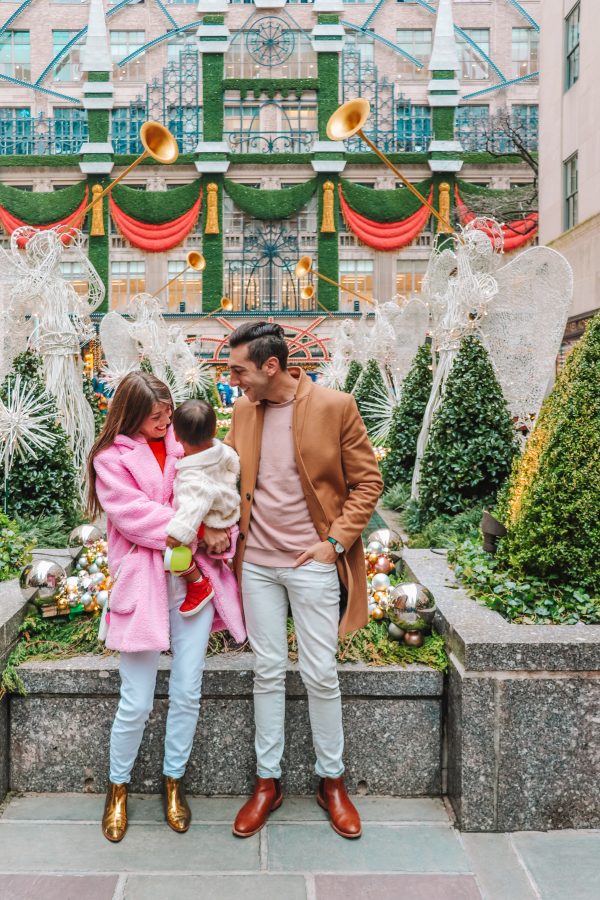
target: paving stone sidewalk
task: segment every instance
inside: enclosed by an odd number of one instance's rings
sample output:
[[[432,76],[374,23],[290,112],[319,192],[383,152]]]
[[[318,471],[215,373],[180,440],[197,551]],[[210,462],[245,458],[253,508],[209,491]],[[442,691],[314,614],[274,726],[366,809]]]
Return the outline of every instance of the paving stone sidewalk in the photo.
[[[344,841],[331,830],[322,811],[311,798],[288,798],[259,835],[242,841],[231,835],[231,822],[241,802],[236,798],[191,798],[193,824],[187,835],[176,835],[165,825],[159,798],[135,796],[130,799],[130,828],[123,842],[113,846],[102,837],[99,826],[104,798],[94,795],[34,794],[9,798],[0,817],[0,897],[5,900],[234,900],[407,900],[597,900],[600,896],[600,832],[519,833],[510,835],[461,834],[454,829],[441,800],[357,797],[364,824],[364,836],[357,842]]]

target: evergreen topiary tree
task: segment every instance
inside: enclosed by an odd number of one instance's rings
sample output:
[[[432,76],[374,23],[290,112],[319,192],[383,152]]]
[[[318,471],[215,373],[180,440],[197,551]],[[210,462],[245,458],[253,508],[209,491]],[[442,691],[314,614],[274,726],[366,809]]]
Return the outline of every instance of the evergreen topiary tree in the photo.
[[[443,401],[433,419],[428,442],[422,462],[419,489],[418,516],[421,526],[442,514],[456,514],[478,503],[493,499],[510,471],[518,446],[508,409],[487,353],[478,339],[471,336],[464,339],[447,380]]]
[[[60,515],[67,526],[74,526],[79,520],[79,491],[73,456],[67,435],[59,421],[57,412],[56,422],[48,426],[57,439],[52,447],[43,451],[36,451],[37,460],[19,461],[13,465],[8,481],[7,512],[10,516],[16,515],[21,519],[37,519],[55,514]],[[45,383],[43,378],[41,357],[32,351],[26,351],[15,358],[13,368],[0,388],[1,397],[6,403],[8,379],[14,380],[20,373],[22,381],[33,386],[37,396],[45,392]],[[4,484],[4,467],[0,464],[0,479]]]
[[[415,461],[417,441],[432,384],[431,351],[429,345],[423,344],[418,350],[412,365],[402,384],[400,402],[393,412],[387,441],[390,451],[381,464],[386,490],[399,483],[405,483],[411,480]]]
[[[362,372],[363,368],[361,364],[356,360],[352,360],[350,364],[342,390],[348,393],[352,392]]]
[[[363,370],[357,382],[353,392],[358,408],[366,427],[369,432],[378,426],[380,419],[372,408],[377,402],[378,397],[385,398],[387,391],[378,363],[371,358]]]
[[[576,585],[597,596],[600,592],[600,316],[596,315],[588,325],[585,333],[570,355],[543,407],[519,465],[515,464],[500,513],[508,529],[508,534],[501,542],[499,555],[513,567],[524,573]]]

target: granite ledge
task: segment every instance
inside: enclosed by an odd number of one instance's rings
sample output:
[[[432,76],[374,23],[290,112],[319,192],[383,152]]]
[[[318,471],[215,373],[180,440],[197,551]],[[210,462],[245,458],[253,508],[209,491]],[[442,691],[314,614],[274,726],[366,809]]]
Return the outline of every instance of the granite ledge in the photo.
[[[600,626],[588,625],[518,625],[508,622],[500,614],[477,603],[459,585],[447,562],[445,552],[426,550],[404,550],[404,562],[410,577],[428,587],[434,594],[438,611],[436,625],[446,638],[450,650],[464,666],[465,671],[490,672],[494,671],[555,672],[598,672],[600,668]]]
[[[85,695],[116,696],[119,691],[118,655],[84,656],[58,661],[33,661],[22,664],[18,670],[28,695]],[[424,666],[390,667],[370,667],[360,663],[349,663],[338,666],[342,693],[345,698],[421,699],[426,698],[440,699],[443,691],[443,674]],[[203,684],[203,696],[240,698],[252,696],[252,653],[220,654],[207,659]],[[304,697],[305,693],[297,665],[291,662],[288,666],[287,697]],[[156,696],[168,696],[168,674],[170,663],[168,655],[160,659]]]

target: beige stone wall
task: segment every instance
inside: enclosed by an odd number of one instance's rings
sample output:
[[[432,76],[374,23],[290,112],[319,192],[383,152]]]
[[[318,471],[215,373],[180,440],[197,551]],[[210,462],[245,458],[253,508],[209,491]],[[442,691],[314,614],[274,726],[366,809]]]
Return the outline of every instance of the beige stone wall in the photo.
[[[598,253],[598,241],[600,236],[600,105],[598,40],[600,36],[600,4],[595,0],[580,0],[580,74],[577,82],[565,91],[565,18],[575,6],[574,0],[544,0],[541,11],[542,36],[540,60],[541,67],[540,108],[540,242],[547,243],[564,254],[573,267],[575,288],[571,316],[575,317],[600,308],[600,263]],[[565,233],[565,201],[564,162],[574,154],[578,153],[578,226]]]

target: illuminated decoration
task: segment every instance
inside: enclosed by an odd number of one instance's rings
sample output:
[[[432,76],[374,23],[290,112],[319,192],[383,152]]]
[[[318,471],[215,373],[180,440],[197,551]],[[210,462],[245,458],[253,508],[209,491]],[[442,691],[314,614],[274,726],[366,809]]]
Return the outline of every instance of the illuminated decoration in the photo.
[[[289,350],[289,363],[293,365],[300,365],[310,363],[319,363],[330,360],[330,354],[328,349],[329,339],[316,334],[316,330],[328,317],[318,316],[306,325],[290,323],[285,324],[286,339]],[[222,337],[207,335],[198,336],[195,340],[201,344],[208,344],[213,350],[211,357],[205,361],[210,364],[228,364],[229,336],[236,326],[227,318],[215,317],[225,332]],[[274,322],[273,317],[265,317],[266,322]]]
[[[76,229],[69,226],[81,219],[81,214],[87,205],[88,191],[86,187],[83,199],[77,208],[67,216],[57,221],[42,225],[32,225],[23,221],[12,214],[4,207],[0,205],[0,223],[8,235],[12,235],[15,231],[19,231],[16,244],[19,250],[24,249],[29,239],[37,232],[55,230],[63,244],[68,245],[77,233]]]

